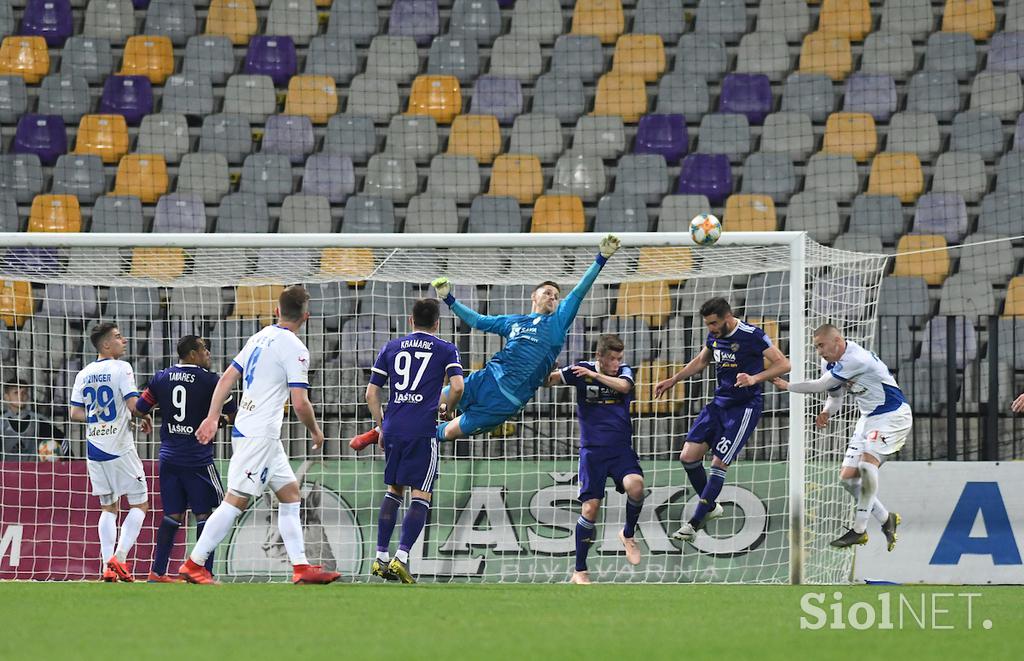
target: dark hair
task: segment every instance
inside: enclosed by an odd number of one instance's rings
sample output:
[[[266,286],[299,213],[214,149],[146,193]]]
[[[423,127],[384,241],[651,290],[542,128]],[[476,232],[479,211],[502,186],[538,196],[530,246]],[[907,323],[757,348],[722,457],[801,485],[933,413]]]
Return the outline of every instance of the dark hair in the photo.
[[[93,327],[90,333],[90,341],[96,350],[100,351],[100,345],[112,331],[118,328],[118,324],[111,322],[103,322]]]
[[[438,300],[433,298],[418,299],[413,305],[412,312],[413,324],[415,328],[422,329],[432,329],[439,319],[440,313],[440,308]]]
[[[3,390],[6,391],[17,388],[30,388],[31,386],[29,381],[19,376],[4,376],[5,382],[3,385]]]
[[[618,335],[614,334],[604,334],[599,337],[597,344],[597,354],[603,355],[610,351],[619,352],[624,351],[624,343]]]
[[[547,286],[551,286],[555,288],[558,292],[562,292],[560,286],[554,281],[547,280],[542,282],[535,287],[533,291],[535,291],[543,287]]]
[[[708,300],[701,305],[700,312],[701,317],[705,317],[715,315],[719,317],[723,317],[732,312],[731,307],[727,300],[721,297],[715,297]]]
[[[293,285],[284,289],[281,293],[279,299],[279,313],[281,318],[290,321],[299,321],[306,310],[306,305],[310,298],[310,295],[304,287],[300,285]]]
[[[185,359],[191,352],[199,350],[205,345],[205,340],[198,336],[189,334],[182,337],[177,344],[177,352],[180,359]]]

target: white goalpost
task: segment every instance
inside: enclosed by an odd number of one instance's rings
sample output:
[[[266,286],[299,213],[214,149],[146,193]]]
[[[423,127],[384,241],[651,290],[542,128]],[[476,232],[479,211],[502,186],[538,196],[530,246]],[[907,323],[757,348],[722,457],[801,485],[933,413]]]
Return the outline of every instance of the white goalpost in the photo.
[[[95,531],[98,503],[88,493],[82,425],[67,421],[67,399],[76,372],[94,358],[88,332],[97,321],[117,321],[128,342],[140,389],[154,372],[176,362],[175,342],[185,332],[208,338],[215,370],[224,369],[249,335],[271,321],[277,293],[284,284],[305,284],[312,295],[310,319],[300,335],[311,351],[311,395],[328,440],[324,453],[311,454],[303,427],[289,414],[281,436],[302,483],[307,556],[351,580],[367,580],[376,542],[377,511],[383,491],[383,456],[375,446],[356,455],[346,441],[372,424],[362,400],[370,364],[385,341],[407,332],[406,317],[415,298],[433,295],[426,283],[442,274],[453,281],[457,298],[485,314],[527,312],[531,288],[543,280],[559,281],[564,295],[577,283],[597,252],[598,234],[98,234],[0,233],[0,377],[3,387],[26,383],[41,432],[16,444],[5,438],[0,463],[0,579],[96,579],[101,560]],[[856,412],[848,405],[825,430],[814,429],[818,400],[764,387],[764,414],[753,437],[730,469],[721,499],[727,513],[687,544],[669,537],[697,503],[677,456],[687,430],[714,390],[714,367],[656,401],[652,388],[699,352],[706,334],[697,309],[712,295],[729,299],[737,316],[762,327],[791,359],[794,381],[816,376],[820,367],[809,337],[817,324],[834,323],[850,338],[873,347],[878,291],[887,257],[828,249],[799,232],[725,233],[716,245],[697,248],[684,233],[622,233],[622,248],[608,263],[584,302],[559,359],[561,365],[592,357],[596,340],[602,333],[617,333],[626,343],[625,358],[637,371],[633,437],[649,492],[637,535],[645,559],[637,568],[627,564],[616,536],[626,499],[609,482],[589,560],[594,580],[627,582],[842,583],[851,576],[852,554],[827,546],[852,517],[852,502],[835,479]],[[571,575],[579,430],[571,388],[542,388],[518,418],[491,434],[446,445],[429,522],[411,555],[413,572],[426,581],[562,582]],[[269,495],[250,506],[218,551],[215,572],[222,581],[281,581],[289,572]],[[135,574],[148,573],[160,511],[155,471],[160,436],[137,434],[136,440],[150,480],[151,510],[133,557]],[[501,346],[502,339],[469,330],[443,308],[441,336],[458,344],[466,370],[479,369]],[[224,434],[217,441],[217,463],[224,476],[231,446]],[[171,566],[175,568],[187,545],[179,538]]]

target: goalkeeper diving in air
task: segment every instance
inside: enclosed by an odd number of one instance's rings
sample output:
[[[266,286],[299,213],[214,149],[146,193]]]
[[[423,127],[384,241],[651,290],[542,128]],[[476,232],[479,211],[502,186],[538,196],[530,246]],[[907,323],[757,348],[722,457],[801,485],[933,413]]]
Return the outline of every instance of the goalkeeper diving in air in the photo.
[[[568,295],[560,301],[560,288],[555,282],[546,281],[537,286],[531,295],[532,309],[530,314],[490,316],[482,315],[459,302],[451,293],[452,282],[442,276],[432,282],[438,295],[460,319],[475,329],[500,335],[507,340],[505,347],[491,358],[484,367],[466,377],[464,393],[458,405],[459,415],[449,422],[442,422],[437,426],[436,439],[450,441],[486,432],[497,427],[518,414],[546,381],[555,363],[582,302],[606,262],[620,247],[620,239],[610,234],[600,241],[599,253],[580,281]],[[352,439],[349,446],[359,449],[376,442],[379,432],[374,428]],[[441,412],[446,418],[447,387],[441,395]]]

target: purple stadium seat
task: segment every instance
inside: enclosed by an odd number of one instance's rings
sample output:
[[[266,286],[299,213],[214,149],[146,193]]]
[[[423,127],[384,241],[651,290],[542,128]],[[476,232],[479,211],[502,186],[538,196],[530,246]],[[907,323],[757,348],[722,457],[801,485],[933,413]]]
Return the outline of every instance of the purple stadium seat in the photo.
[[[516,0],[498,0],[498,4],[502,9],[506,9],[511,8],[514,6]]]
[[[723,204],[727,197],[732,193],[733,183],[728,154],[691,154],[683,159],[681,166],[677,189],[677,193],[682,194],[705,195],[713,206]]]
[[[876,121],[888,121],[897,108],[897,93],[895,81],[892,77],[886,74],[873,74],[855,73],[848,78],[845,87],[844,111],[851,112],[859,112],[871,114]]]
[[[55,273],[60,273],[60,254],[58,250],[53,248],[12,248],[8,249],[4,258],[4,269],[9,272],[27,277],[51,277]]]
[[[688,132],[684,116],[680,114],[651,114],[641,117],[638,127],[634,149],[634,153],[641,154],[661,154],[669,165],[676,165],[679,161],[688,151]]]
[[[516,79],[486,75],[480,77],[476,82],[472,96],[470,114],[495,115],[500,123],[511,123],[523,110],[523,96],[520,82]]]
[[[11,153],[36,154],[43,165],[54,165],[59,157],[67,152],[67,139],[64,122],[60,116],[52,115],[26,114],[21,117],[18,122],[16,132],[11,145]]]
[[[959,193],[928,193],[920,197],[917,201],[911,233],[916,234],[939,234],[944,236],[949,243],[960,243],[968,230],[968,217],[966,204],[964,198]]]
[[[1024,75],[1024,32],[1000,32],[993,35],[989,48],[987,60],[987,70],[994,71],[1009,71]]]
[[[288,157],[292,164],[298,164],[303,162],[308,154],[313,151],[315,140],[311,119],[307,116],[301,115],[272,115],[266,120],[262,142],[261,151],[265,153],[282,154]]]
[[[440,33],[440,21],[438,5],[436,0],[395,0],[390,13],[388,34],[392,36],[406,36],[414,38],[418,46],[429,46],[433,38]]]
[[[297,71],[297,64],[296,51],[293,40],[289,37],[283,36],[255,36],[250,39],[244,63],[243,74],[265,75],[270,76],[276,87],[286,86],[289,80]]]
[[[737,74],[733,73],[726,76],[721,85],[721,94],[719,102],[719,112],[745,115],[750,123],[756,125],[761,125],[768,114],[772,112],[773,102],[769,77],[763,74]]]
[[[132,0],[133,8],[138,10],[141,9],[147,9],[149,4],[150,4],[150,0]]]
[[[31,36],[40,36],[44,37],[49,47],[62,47],[65,41],[73,32],[73,17],[70,0],[28,0],[24,10],[21,26],[20,34]]]
[[[302,194],[326,196],[330,202],[335,204],[344,203],[349,195],[355,193],[355,175],[352,160],[347,156],[321,153],[310,156],[306,162],[302,180]]]
[[[104,114],[122,114],[129,125],[138,125],[144,116],[153,112],[153,96],[151,82],[146,76],[132,76],[110,75],[105,81],[97,112]]]
[[[162,196],[157,203],[152,231],[156,233],[204,233],[207,229],[207,217],[201,195],[197,193],[180,193],[176,192]]]

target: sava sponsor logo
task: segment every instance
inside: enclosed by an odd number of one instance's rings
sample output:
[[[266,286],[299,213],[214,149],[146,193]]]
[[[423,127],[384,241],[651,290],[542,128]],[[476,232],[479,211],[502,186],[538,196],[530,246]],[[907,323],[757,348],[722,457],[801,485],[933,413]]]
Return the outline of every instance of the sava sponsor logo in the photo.
[[[422,394],[414,393],[396,393],[394,396],[394,404],[409,403],[421,403],[424,399]]]

